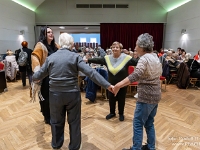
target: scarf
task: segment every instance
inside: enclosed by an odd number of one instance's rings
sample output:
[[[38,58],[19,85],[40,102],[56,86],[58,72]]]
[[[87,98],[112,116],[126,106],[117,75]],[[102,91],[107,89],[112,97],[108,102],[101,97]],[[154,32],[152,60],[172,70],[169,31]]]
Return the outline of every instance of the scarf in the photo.
[[[39,71],[41,67],[44,63],[47,57],[53,53],[52,49],[51,47],[49,51],[47,48],[49,48],[45,46],[42,42],[38,42],[35,47],[34,50],[31,55],[32,64],[32,68],[33,72],[35,72]],[[41,101],[45,100],[42,95],[40,89],[41,89],[41,85],[42,81],[38,82],[32,82],[31,86],[31,90],[30,95],[31,99],[30,102],[36,102],[36,95],[38,92],[38,96]],[[58,46],[55,42],[57,48],[59,48],[59,44]]]

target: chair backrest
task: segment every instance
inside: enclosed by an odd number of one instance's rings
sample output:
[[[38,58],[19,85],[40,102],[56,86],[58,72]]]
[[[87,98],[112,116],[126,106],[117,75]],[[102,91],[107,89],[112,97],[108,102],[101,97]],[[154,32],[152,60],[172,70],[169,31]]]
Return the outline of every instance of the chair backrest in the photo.
[[[128,74],[132,74],[130,73],[134,72],[134,66],[129,66],[128,70]]]
[[[0,62],[0,70],[4,70],[4,63]]]

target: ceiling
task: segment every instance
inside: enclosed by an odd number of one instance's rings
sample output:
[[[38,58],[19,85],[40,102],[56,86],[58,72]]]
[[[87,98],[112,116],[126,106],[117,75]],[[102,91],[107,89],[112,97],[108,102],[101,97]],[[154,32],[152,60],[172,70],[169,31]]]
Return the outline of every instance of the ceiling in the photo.
[[[168,12],[179,7],[184,4],[192,0],[155,0],[158,1],[161,6]]]
[[[33,11],[35,11],[39,5],[43,3],[45,0],[12,0],[12,1],[17,3]]]
[[[73,33],[99,33],[100,31],[100,27],[98,26],[65,26],[65,29],[59,29],[59,26],[49,26],[54,30],[60,30],[64,32]],[[168,12],[192,0],[154,0],[156,1]],[[35,11],[39,5],[40,5],[46,0],[12,0],[12,1],[17,3],[33,11]],[[85,29],[85,27],[88,27],[88,29]]]
[[[192,0],[156,0],[166,11],[170,11]],[[45,1],[46,0],[11,0],[23,6],[32,10],[33,11],[35,11],[39,5]]]

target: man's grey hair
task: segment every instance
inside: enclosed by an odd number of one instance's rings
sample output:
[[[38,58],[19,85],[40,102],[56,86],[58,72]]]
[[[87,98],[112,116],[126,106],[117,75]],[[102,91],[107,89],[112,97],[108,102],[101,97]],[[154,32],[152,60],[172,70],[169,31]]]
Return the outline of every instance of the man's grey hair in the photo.
[[[61,35],[60,33],[59,40],[59,44],[61,47],[62,48],[66,48],[71,49],[72,48],[74,44],[74,40],[72,36],[70,34],[66,33],[62,33]]]
[[[143,33],[145,34],[141,34],[138,38],[136,44],[140,47],[144,49],[144,51],[148,52],[152,52],[153,50],[154,44],[153,40],[153,36],[149,35],[149,33]]]

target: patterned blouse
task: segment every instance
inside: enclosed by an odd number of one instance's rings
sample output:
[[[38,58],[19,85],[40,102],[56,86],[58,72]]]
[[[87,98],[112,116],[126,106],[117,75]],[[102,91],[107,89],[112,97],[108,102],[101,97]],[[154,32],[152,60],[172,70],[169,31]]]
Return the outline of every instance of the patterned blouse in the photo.
[[[138,98],[137,101],[140,102],[152,104],[155,104],[159,102],[161,98],[160,75],[161,77],[162,71],[162,67],[156,54],[154,53],[147,53],[140,57],[140,58],[136,67],[136,68],[133,73],[128,76],[128,77],[131,83],[132,82],[138,81],[138,86],[137,90],[138,94]]]

